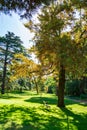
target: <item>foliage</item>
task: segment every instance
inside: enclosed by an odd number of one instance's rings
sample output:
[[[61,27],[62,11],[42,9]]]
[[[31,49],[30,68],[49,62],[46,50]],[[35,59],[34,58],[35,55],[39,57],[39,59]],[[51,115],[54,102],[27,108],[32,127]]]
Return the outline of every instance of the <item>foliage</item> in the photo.
[[[67,95],[76,96],[80,96],[80,81],[78,80],[74,80],[70,82],[68,82],[70,81],[66,82],[66,89],[65,90]]]
[[[65,92],[66,95],[77,96],[85,95],[87,93],[86,90],[86,86],[87,86],[86,82],[86,78],[84,77],[81,79],[74,79],[66,81],[66,85]]]
[[[12,73],[12,76],[10,78],[11,81],[16,80],[22,78],[29,78],[30,81],[36,89],[37,93],[39,92],[39,85],[43,84],[41,82],[41,78],[40,78],[42,74],[41,65],[36,63],[31,59],[27,57],[22,54],[17,54],[16,53],[15,58],[12,62],[13,63],[10,69],[11,69]]]
[[[35,63],[34,62],[34,61],[27,57],[22,54],[16,54],[15,57],[12,62],[11,70],[13,73],[12,78],[11,76],[11,80],[12,80],[19,78],[26,77],[30,77],[33,75],[31,74],[37,72],[38,74],[40,66],[41,65],[39,65]]]
[[[1,67],[2,71],[2,87],[1,85],[2,89],[1,93],[4,94],[5,82],[7,75],[7,70],[8,68],[8,72],[10,75],[9,68],[7,65],[11,64],[11,62],[12,58],[13,60],[14,54],[19,53],[23,53],[25,49],[24,48],[22,44],[23,43],[18,36],[15,36],[15,34],[10,32],[7,32],[9,33],[4,36],[5,37],[0,37],[0,61],[2,61]]]
[[[40,5],[44,4],[42,5],[47,4],[51,3],[50,2],[50,0],[36,0],[38,1],[34,0],[21,0],[21,3],[20,0],[14,0],[16,1],[12,0],[11,1],[9,0],[1,0],[0,3],[0,12],[4,12],[6,14],[11,14],[13,10],[14,11],[17,12],[21,17],[28,18],[28,20],[31,16],[32,12],[36,13],[35,12],[35,8],[36,10]]]
[[[47,88],[47,93],[55,93],[56,89],[56,81],[52,78],[54,77],[47,77],[46,81],[44,82],[46,83],[44,83]]]
[[[18,82],[20,85],[21,86],[25,86],[25,82],[23,78],[20,78],[18,81]]]
[[[61,8],[59,13],[57,9],[58,5],[54,5],[46,9],[44,9],[42,10],[42,14],[41,14],[38,16],[39,20],[40,23],[38,24],[37,25],[35,34],[35,38],[36,46],[35,44],[36,49],[38,52],[37,56],[42,64],[47,64],[47,65],[52,63],[54,68],[58,70],[60,66],[60,61],[65,66],[66,72],[70,71],[71,72],[74,74],[78,73],[77,72],[82,74],[84,70],[85,64],[85,58],[83,54],[84,52],[85,54],[85,50],[83,50],[82,46],[78,45],[77,47],[77,44],[75,40],[76,38],[73,40],[70,32],[65,33],[65,32],[62,31],[65,28],[67,28],[68,24],[65,23],[68,23],[70,21],[69,16],[67,18],[67,12],[66,15],[63,11],[62,13]],[[67,7],[63,10],[67,11]],[[65,18],[66,18],[66,21],[62,20]],[[63,13],[64,13],[64,17],[63,14]],[[61,32],[61,35],[60,33]],[[76,37],[76,34],[75,35]]]

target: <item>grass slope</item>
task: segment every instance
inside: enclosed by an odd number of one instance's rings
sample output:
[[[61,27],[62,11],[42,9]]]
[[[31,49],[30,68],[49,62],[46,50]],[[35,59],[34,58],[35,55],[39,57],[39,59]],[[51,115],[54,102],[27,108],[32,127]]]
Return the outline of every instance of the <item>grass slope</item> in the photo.
[[[32,92],[26,92],[21,94],[14,93],[16,94],[5,94],[4,96],[0,96],[0,130],[87,130],[87,105],[74,102],[70,100],[65,99],[66,107],[66,108],[61,109],[56,106],[57,100],[55,96],[56,95],[44,94],[38,95]],[[46,101],[49,105],[51,107],[47,107],[46,105],[44,105],[43,101]]]

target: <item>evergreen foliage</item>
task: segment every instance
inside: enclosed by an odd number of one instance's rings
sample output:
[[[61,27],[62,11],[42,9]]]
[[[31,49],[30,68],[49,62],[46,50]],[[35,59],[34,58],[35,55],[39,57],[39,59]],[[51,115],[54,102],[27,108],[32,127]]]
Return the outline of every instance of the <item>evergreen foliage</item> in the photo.
[[[5,37],[0,37],[0,55],[1,67],[0,65],[2,72],[2,82],[1,89],[2,87],[1,93],[4,94],[5,90],[5,85],[6,79],[7,75],[6,77],[7,73],[7,65],[11,64],[13,57],[14,59],[14,54],[19,53],[23,53],[24,52],[24,48],[22,44],[23,43],[18,36],[15,36],[15,34],[10,32],[7,32],[9,33],[4,36]]]

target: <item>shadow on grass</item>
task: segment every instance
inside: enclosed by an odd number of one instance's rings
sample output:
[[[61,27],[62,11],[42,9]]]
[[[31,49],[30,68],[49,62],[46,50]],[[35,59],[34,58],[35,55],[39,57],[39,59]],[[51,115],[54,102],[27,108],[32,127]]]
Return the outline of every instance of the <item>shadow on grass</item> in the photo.
[[[44,100],[47,104],[53,105],[57,104],[57,99],[52,97],[53,98],[49,97],[33,97],[24,101],[29,102],[36,103],[43,104]]]
[[[9,93],[11,92],[3,94],[0,94],[0,99],[13,99],[11,98],[15,99],[13,98],[18,98],[18,99],[22,97],[23,96],[24,97],[25,96],[29,96],[33,95],[33,96],[37,94],[33,93],[30,93],[26,91],[22,92],[16,91],[13,92]]]
[[[64,121],[63,116],[60,120],[57,116],[56,118],[51,112],[53,111],[48,112],[50,111],[43,111],[46,109],[42,108],[44,109],[40,108],[38,108],[32,107],[34,108],[18,107],[16,105],[16,107],[13,105],[9,105],[11,106],[5,106],[1,107],[0,116],[1,114],[0,121],[0,130],[54,130],[52,129],[57,130],[64,130],[65,127],[66,129],[66,125],[64,126],[63,124],[65,120]],[[61,112],[60,115],[61,117]]]
[[[87,130],[87,112],[86,114],[84,113],[75,114],[75,111],[74,113],[70,110],[66,108],[61,108],[61,109],[67,117],[67,130]],[[77,113],[77,112],[76,111],[76,113]]]
[[[12,95],[0,95],[0,99],[15,99],[16,98],[20,99],[21,97],[16,96]]]
[[[5,105],[0,107],[0,130],[87,130],[87,114],[84,113],[78,114],[73,113],[72,110],[67,109],[67,108],[62,109],[56,108],[58,107],[52,108],[51,108],[48,110],[44,107],[41,105],[41,107],[29,107],[21,106],[9,105],[7,106]]]
[[[34,103],[36,103],[43,104],[44,100],[48,105],[57,105],[58,100],[57,97],[32,97],[23,101]],[[65,105],[69,105],[78,104],[80,104],[75,102],[76,101],[65,99]]]

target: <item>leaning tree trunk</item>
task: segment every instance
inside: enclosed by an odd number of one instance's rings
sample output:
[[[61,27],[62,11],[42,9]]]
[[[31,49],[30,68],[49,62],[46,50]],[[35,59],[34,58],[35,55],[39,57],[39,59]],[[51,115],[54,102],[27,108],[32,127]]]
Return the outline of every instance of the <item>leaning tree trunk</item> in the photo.
[[[64,96],[65,82],[65,69],[63,65],[60,65],[59,79],[58,92],[58,102],[57,106],[60,107],[65,107],[64,100]]]

